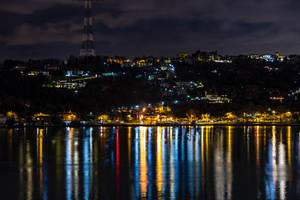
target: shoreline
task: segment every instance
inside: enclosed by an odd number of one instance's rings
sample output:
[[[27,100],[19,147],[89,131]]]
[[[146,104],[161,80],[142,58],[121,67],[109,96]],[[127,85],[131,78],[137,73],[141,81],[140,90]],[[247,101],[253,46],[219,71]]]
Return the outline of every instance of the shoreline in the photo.
[[[108,123],[110,124],[95,124],[87,125],[81,124],[83,125],[70,125],[72,124],[66,125],[67,124],[61,125],[17,125],[13,126],[5,125],[0,125],[1,130],[2,129],[9,128],[33,128],[54,127],[63,128],[70,127],[74,128],[93,127],[142,127],[140,126],[148,127],[177,127],[175,126],[179,127],[194,126],[192,127],[201,126],[251,126],[300,126],[300,123],[211,123],[183,124],[170,123],[162,124],[129,124],[123,123],[125,124]]]

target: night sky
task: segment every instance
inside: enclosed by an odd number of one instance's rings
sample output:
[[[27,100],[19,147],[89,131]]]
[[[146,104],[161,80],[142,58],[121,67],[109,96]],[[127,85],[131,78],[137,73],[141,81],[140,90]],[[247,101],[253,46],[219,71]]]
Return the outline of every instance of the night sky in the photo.
[[[222,54],[273,53],[277,51],[284,55],[293,54],[300,54],[300,22],[300,0],[250,0],[246,1],[236,0],[105,0],[102,2],[93,4],[95,43],[97,55],[143,56],[174,55],[179,52],[201,50],[216,50]],[[83,2],[75,2],[71,0],[0,0],[0,7],[1,26],[0,33],[0,60],[7,58],[17,58],[21,59],[30,58],[65,58],[72,54],[78,56],[81,42],[81,31],[83,19]]]

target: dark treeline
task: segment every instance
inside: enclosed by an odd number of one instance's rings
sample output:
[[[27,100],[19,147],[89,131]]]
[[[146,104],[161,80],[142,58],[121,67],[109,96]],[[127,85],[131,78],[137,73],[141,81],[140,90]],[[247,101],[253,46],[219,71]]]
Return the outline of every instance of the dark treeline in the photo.
[[[66,61],[52,59],[20,61],[14,60],[5,60],[0,67],[0,114],[12,110],[26,116],[37,112],[56,113],[70,110],[81,113],[93,112],[98,113],[108,112],[115,107],[158,103],[163,101],[170,105],[177,116],[184,115],[188,112],[201,113],[208,113],[219,115],[229,111],[240,112],[249,112],[273,110],[284,111],[300,111],[297,91],[300,87],[300,63],[286,60],[282,62],[268,62],[255,60],[243,57],[238,57],[231,63],[201,62],[187,62],[174,59],[171,61],[175,67],[174,75],[170,75],[164,71],[159,71],[160,76],[165,78],[164,82],[173,85],[177,82],[201,81],[205,87],[193,89],[187,89],[186,93],[193,97],[197,96],[201,97],[207,94],[225,95],[231,99],[231,103],[217,104],[211,104],[206,101],[185,101],[184,96],[175,94],[166,96],[162,95],[161,81],[155,80],[149,81],[146,76],[156,68],[160,68],[160,63],[153,62],[150,67],[133,67],[123,66],[119,63],[106,63],[107,57],[97,57],[85,58],[71,57]],[[78,89],[77,91],[59,88],[44,87],[45,84],[65,78],[64,73],[70,69],[88,71],[92,74],[99,74],[111,72],[118,74],[117,76],[109,77],[102,76],[96,79],[88,80],[86,87]],[[33,70],[48,71],[49,75],[45,76],[41,74],[34,76],[26,75]],[[272,97],[284,97],[281,101],[269,99]],[[175,98],[181,101],[176,105],[171,103]],[[23,67],[21,74],[17,67]],[[56,67],[54,71],[51,67]]]

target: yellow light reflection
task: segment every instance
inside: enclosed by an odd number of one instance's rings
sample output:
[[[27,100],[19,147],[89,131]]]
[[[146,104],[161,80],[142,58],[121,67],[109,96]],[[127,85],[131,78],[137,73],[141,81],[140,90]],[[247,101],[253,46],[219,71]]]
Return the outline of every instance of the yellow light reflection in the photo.
[[[228,154],[229,152],[231,156],[232,141],[230,140],[232,140],[231,136],[232,132],[232,127],[230,126],[228,126]]]
[[[19,180],[20,184],[24,185],[24,177],[25,179],[24,172],[24,158],[23,143],[24,142],[20,141],[19,146],[20,146],[19,151],[19,156],[18,154],[19,160],[19,161],[18,165],[21,166],[19,170],[20,170],[19,173]],[[24,193],[24,190],[22,187],[21,192]],[[24,188],[27,186],[25,184],[25,187]]]
[[[228,148],[227,167],[227,196],[228,194],[227,198],[230,199],[231,199],[232,187],[232,128],[230,125],[228,128]]]
[[[148,177],[147,172],[148,174],[147,157],[146,139],[147,137],[147,128],[145,127],[140,127],[140,135],[139,139],[140,147],[139,145],[140,151],[140,187],[141,197],[146,197],[147,195],[147,191]]]
[[[288,126],[287,129],[287,139],[288,153],[288,164],[291,169],[291,126]]]
[[[161,138],[162,140],[162,129],[161,127],[157,127],[157,159],[156,169],[157,173],[156,176],[157,193],[158,193],[157,196],[160,197],[161,197],[162,189],[163,178],[162,177],[162,154],[161,149],[162,143]]]
[[[13,136],[12,138],[13,133],[13,129],[9,129],[8,132],[8,137],[9,135],[8,140],[9,155],[10,160],[12,157],[12,155],[13,151],[12,153],[13,149]]]
[[[26,143],[26,164],[27,180],[27,185],[26,183],[27,189],[26,194],[26,199],[31,200],[33,196],[33,177],[32,162],[31,151],[30,147],[30,143]]]
[[[273,171],[273,179],[274,183],[277,183],[277,170],[276,155],[276,127],[274,126],[272,126],[272,159],[273,163],[272,161]]]
[[[209,155],[209,132],[210,134],[209,130],[210,131],[208,126],[206,126],[205,129],[206,134],[205,135],[205,146],[206,158],[206,162],[208,165],[209,161],[208,162]],[[207,169],[209,169],[208,167]]]
[[[172,136],[173,131],[173,127],[170,127],[170,136],[169,137],[171,145],[172,144],[173,134]]]
[[[255,138],[256,144],[255,142],[256,150],[256,164],[257,168],[259,168],[260,152],[260,137],[259,130],[259,126],[256,126],[255,129]],[[259,170],[256,171],[259,172]]]
[[[267,130],[266,126],[263,127],[264,132],[263,136],[264,135],[263,143],[264,149],[266,148],[267,144],[267,139],[266,141],[267,137],[266,139],[267,136],[267,132],[266,134]]]
[[[73,136],[74,128],[70,128],[69,135],[68,136],[69,138],[73,138]]]
[[[170,178],[169,182],[170,186],[170,190],[171,198],[175,198],[176,194],[175,193],[175,176],[174,161],[175,163],[174,156],[174,146],[172,142],[173,134],[173,127],[170,127],[170,133],[169,131],[170,137],[170,153],[171,151],[169,163],[170,169]]]
[[[204,126],[201,126],[201,140],[200,138],[201,142],[200,140],[201,146],[201,174],[204,174],[205,172],[205,167],[204,148],[205,150],[204,145]],[[201,183],[203,183],[205,181],[205,177],[203,176],[201,176]],[[204,189],[204,185],[205,184],[201,184],[202,188],[203,191]]]
[[[132,127],[128,127],[128,161],[130,167],[131,165],[131,131]]]
[[[39,171],[39,180],[40,192],[40,196],[42,196],[43,190],[43,167],[42,169],[43,161],[43,139],[44,129],[39,129],[38,127],[37,132],[37,141],[38,139],[37,143],[38,147],[37,150],[38,150],[39,166],[40,164]]]
[[[39,129],[39,133],[38,137],[39,143],[39,162],[41,166],[43,163],[43,139],[44,129]]]
[[[201,159],[202,163],[201,166],[205,165],[204,164],[204,128],[205,127],[201,126]]]

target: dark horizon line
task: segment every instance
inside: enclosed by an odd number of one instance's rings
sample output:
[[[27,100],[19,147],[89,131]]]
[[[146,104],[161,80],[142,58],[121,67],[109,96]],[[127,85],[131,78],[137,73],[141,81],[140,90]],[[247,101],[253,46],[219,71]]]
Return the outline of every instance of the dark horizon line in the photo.
[[[279,51],[276,51],[272,53],[253,53],[229,54],[222,54],[217,50],[197,50],[195,51],[180,51],[174,55],[174,53],[172,56],[168,55],[161,55],[157,56],[151,55],[128,56],[122,55],[106,55],[104,54],[100,55],[96,54],[96,56],[90,56],[93,57],[116,57],[135,58],[139,58],[139,57],[143,58],[148,57],[152,57],[156,58],[161,57],[176,58],[177,56],[177,54],[183,53],[187,53],[191,55],[197,51],[210,53],[215,52],[217,52],[218,55],[225,56],[232,56],[236,57],[238,56],[261,55],[274,55],[279,52],[280,56],[287,56],[285,57],[292,56],[300,56],[300,54],[292,53],[288,54],[283,54],[281,55]],[[66,60],[70,58],[71,57],[76,57],[78,58],[82,56],[76,55],[70,54],[70,55],[64,58],[60,57],[39,57],[41,58],[36,57],[18,58],[8,57],[4,58],[0,58],[0,62],[2,62],[6,60],[10,60],[27,61],[30,59],[35,60],[46,60],[50,59],[61,60]]]

